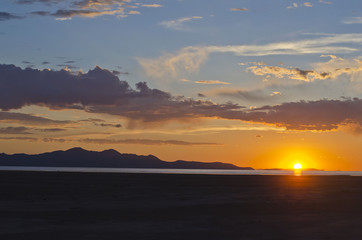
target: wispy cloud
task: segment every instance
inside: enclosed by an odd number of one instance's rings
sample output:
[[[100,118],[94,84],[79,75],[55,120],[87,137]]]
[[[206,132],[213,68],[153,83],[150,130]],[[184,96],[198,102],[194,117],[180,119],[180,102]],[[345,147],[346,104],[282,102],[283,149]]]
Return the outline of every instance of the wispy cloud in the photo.
[[[164,140],[144,139],[96,139],[86,138],[84,139],[79,139],[78,141],[83,143],[102,144],[130,144],[151,145],[171,145],[190,146],[194,146],[213,145],[220,145],[220,144],[209,142],[191,142],[175,140]]]
[[[323,0],[319,0],[320,3],[327,4],[329,5],[333,3],[330,1]]]
[[[194,16],[190,17],[185,17],[172,20],[160,22],[162,23],[159,24],[167,28],[175,30],[185,30],[184,25],[186,22],[190,22],[190,21],[202,19],[204,17],[198,16]]]
[[[226,85],[231,83],[227,82],[226,82],[218,80],[198,80],[200,81],[195,81],[195,83],[202,84],[210,84],[208,85],[213,84],[221,84]]]
[[[222,89],[218,89],[212,90],[207,92],[207,95],[220,96],[236,99],[248,102],[257,103],[263,102],[268,103],[274,102],[276,100],[280,99],[281,93],[279,92],[267,92],[261,89],[253,90],[237,89],[226,88]]]
[[[136,145],[163,146],[163,145],[184,146],[215,146],[222,145],[217,143],[211,142],[194,142],[175,140],[169,140],[147,139],[122,139],[100,138],[82,138],[78,139],[72,138],[60,138],[48,137],[44,138],[38,137],[2,137],[1,135],[0,140],[18,140],[35,142],[58,143],[69,143],[69,142],[90,144],[105,145],[120,145],[124,144],[131,145],[129,144]]]
[[[156,8],[163,7],[163,5],[159,4],[142,4],[139,6],[150,8]]]
[[[230,11],[247,11],[250,9],[246,8],[231,8]]]
[[[313,4],[309,2],[299,3],[299,4],[295,2],[291,5],[286,7],[290,9],[292,8],[305,7],[313,7]]]
[[[71,124],[73,122],[69,121],[65,121],[53,120],[48,118],[37,116],[35,116],[30,114],[11,112],[1,112],[0,110],[0,122],[11,123],[17,123],[24,124],[32,126],[55,126]]]
[[[4,128],[0,128],[0,134],[31,134],[31,133],[27,131],[31,129],[24,127],[8,127]]]
[[[0,12],[0,22],[3,21],[5,21],[15,19],[21,19],[24,17],[19,16],[6,12]]]
[[[362,34],[333,34],[323,35],[316,38],[307,39],[295,41],[278,42],[261,45],[237,45],[215,46],[194,46],[186,47],[173,54],[166,54],[156,59],[152,59],[138,58],[138,62],[144,69],[149,76],[156,78],[168,78],[168,79],[177,77],[180,73],[185,72],[190,73],[198,71],[201,65],[207,61],[211,53],[232,53],[238,56],[257,56],[280,55],[296,55],[319,54],[326,54],[351,53],[359,51],[361,49],[352,47],[350,44],[362,44]],[[343,46],[343,44],[348,44],[347,46]]]
[[[347,24],[362,24],[362,17],[349,17],[351,18],[347,18],[342,21],[342,23]]]

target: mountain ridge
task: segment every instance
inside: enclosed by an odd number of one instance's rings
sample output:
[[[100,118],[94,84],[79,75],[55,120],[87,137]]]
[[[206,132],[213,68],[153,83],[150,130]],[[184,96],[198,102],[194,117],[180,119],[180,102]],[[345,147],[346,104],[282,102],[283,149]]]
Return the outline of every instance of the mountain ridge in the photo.
[[[140,168],[183,169],[215,169],[254,170],[250,167],[240,167],[230,163],[216,162],[204,162],[180,160],[174,161],[172,162],[164,161],[153,155],[139,155],[128,153],[120,153],[113,149],[109,149],[101,151],[90,151],[79,147],[75,147],[67,150],[60,150],[36,154],[23,154],[25,153],[10,154],[0,153],[0,166],[9,166],[54,167],[77,167],[122,168]]]

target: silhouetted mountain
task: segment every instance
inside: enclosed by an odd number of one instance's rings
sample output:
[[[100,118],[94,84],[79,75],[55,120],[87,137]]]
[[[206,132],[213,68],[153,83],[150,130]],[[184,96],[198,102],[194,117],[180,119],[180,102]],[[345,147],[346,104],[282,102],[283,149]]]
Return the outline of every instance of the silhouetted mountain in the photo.
[[[92,151],[88,151],[81,148],[74,148],[64,151],[57,151],[33,155],[23,154],[17,154],[9,155],[4,153],[0,154],[0,166],[31,166],[54,167],[91,167],[124,168],[152,168],[175,169],[237,169],[254,170],[249,167],[239,167],[229,163],[213,162],[203,163],[205,162],[186,161],[180,160],[173,162],[169,162],[163,161],[153,155],[143,156],[145,155],[127,154],[122,154],[112,149],[107,150],[100,152]]]

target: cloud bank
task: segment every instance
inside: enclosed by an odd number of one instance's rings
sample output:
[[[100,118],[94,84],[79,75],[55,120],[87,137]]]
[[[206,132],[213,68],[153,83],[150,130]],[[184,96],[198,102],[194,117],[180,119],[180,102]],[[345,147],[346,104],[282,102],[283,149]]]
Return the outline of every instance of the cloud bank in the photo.
[[[0,109],[7,111],[31,105],[45,106],[51,109],[76,109],[92,113],[101,113],[115,115],[129,120],[131,124],[142,123],[157,123],[170,120],[189,121],[201,118],[214,118],[238,120],[254,123],[261,123],[285,128],[291,130],[320,130],[325,131],[336,130],[342,127],[357,131],[362,121],[362,99],[354,98],[355,99],[305,101],[285,103],[274,106],[270,105],[259,108],[249,109],[234,103],[217,104],[211,101],[191,99],[180,96],[174,96],[161,90],[149,88],[145,82],[138,83],[135,90],[130,87],[127,82],[119,80],[111,71],[97,67],[85,73],[74,74],[64,70],[56,71],[48,70],[22,69],[13,65],[0,65]],[[0,121],[6,121],[31,122],[38,123],[42,122],[55,125],[62,122],[20,113],[0,112]],[[241,98],[261,98],[256,94],[238,92]],[[272,96],[263,96],[270,98],[279,97],[280,93],[275,92]]]

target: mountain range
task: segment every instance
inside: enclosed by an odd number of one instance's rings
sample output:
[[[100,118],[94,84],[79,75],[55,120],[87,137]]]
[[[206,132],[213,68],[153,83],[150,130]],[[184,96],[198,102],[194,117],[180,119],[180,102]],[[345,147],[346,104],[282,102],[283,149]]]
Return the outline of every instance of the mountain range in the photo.
[[[188,161],[180,160],[172,162],[163,161],[152,155],[123,154],[111,149],[99,152],[95,151],[90,151],[77,147],[64,151],[56,151],[32,155],[26,154],[13,154],[11,155],[3,153],[0,154],[0,166],[27,166],[36,167],[34,166],[43,167],[87,167],[110,168],[149,168],[172,169],[223,169],[246,170],[254,170],[250,167],[239,167],[230,163],[214,162],[206,162]]]

